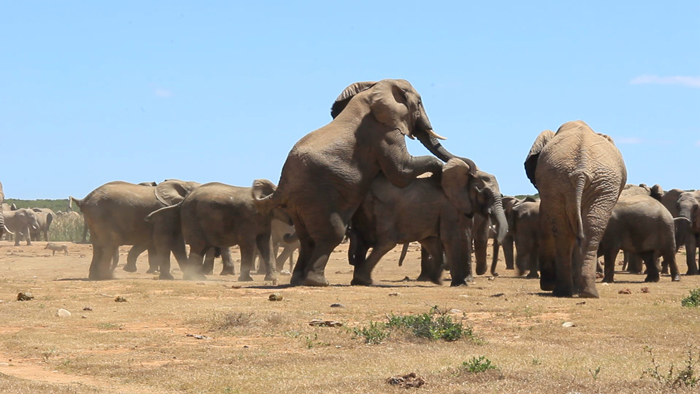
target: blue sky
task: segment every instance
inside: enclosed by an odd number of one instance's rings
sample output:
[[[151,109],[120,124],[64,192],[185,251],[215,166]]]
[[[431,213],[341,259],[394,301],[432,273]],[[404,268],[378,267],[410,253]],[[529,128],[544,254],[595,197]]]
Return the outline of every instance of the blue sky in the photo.
[[[484,170],[497,176],[503,194],[535,193],[523,171],[523,161],[534,139],[544,129],[556,130],[565,121],[583,119],[596,131],[613,136],[625,159],[630,183],[660,184],[665,188],[700,188],[700,2],[696,1],[551,1],[451,2],[431,1],[311,2],[163,1],[0,1],[0,122],[3,170],[0,176],[7,198],[80,198],[109,180],[158,181],[169,178],[249,186],[256,177],[277,181],[287,154],[298,138],[330,121],[329,109],[336,96],[352,82],[393,78],[407,78],[421,95],[436,132],[449,138],[443,144],[452,152],[472,159]],[[407,141],[414,155],[430,154],[416,141]]]

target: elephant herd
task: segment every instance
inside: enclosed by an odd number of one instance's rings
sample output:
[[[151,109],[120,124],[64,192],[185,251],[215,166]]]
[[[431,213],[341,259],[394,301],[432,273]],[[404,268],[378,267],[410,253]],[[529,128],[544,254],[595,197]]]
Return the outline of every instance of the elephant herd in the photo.
[[[14,237],[14,243],[16,246],[20,245],[20,241],[24,240],[28,246],[34,241],[40,240],[43,236],[44,240],[49,241],[49,229],[54,220],[59,216],[53,210],[46,208],[18,208],[13,204],[9,204],[2,202],[4,198],[2,191],[2,186],[0,183],[0,201],[1,205],[0,214],[0,238],[4,237]]]
[[[267,280],[275,281],[281,266],[270,245],[298,244],[298,258],[292,272],[291,286],[327,286],[325,270],[329,257],[346,236],[349,240],[348,261],[355,268],[351,285],[372,285],[372,271],[382,257],[399,243],[419,242],[423,248],[420,278],[440,284],[444,268],[451,270],[451,285],[464,285],[472,279],[472,252],[476,257],[476,274],[486,273],[486,244],[491,230],[494,241],[494,259],[490,271],[495,276],[498,247],[503,247],[507,267],[540,280],[540,288],[559,296],[599,297],[595,286],[599,256],[604,256],[604,281],[613,281],[615,257],[621,249],[630,256],[630,266],[640,259],[646,264],[647,282],[660,280],[656,259],[661,256],[674,281],[680,279],[675,257],[678,246],[686,245],[689,275],[699,273],[694,257],[700,242],[700,193],[626,185],[627,171],[621,154],[610,137],[594,132],[584,121],[565,122],[556,133],[548,130],[538,135],[525,159],[525,174],[539,192],[539,200],[502,197],[496,177],[480,169],[472,160],[451,153],[438,141],[444,138],[434,132],[418,92],[405,79],[355,83],[344,89],[331,106],[331,122],[299,139],[288,154],[277,186],[267,179],[256,179],[250,187],[168,180],[158,184],[107,183],[81,199],[71,198],[83,212],[94,250],[88,277],[94,280],[111,279],[119,245],[133,245],[125,269],[135,270],[135,258],[148,249],[150,270],[160,272],[161,279],[170,279],[170,253],[175,256],[186,278],[199,278],[211,272],[214,255],[224,256],[224,273],[234,273],[228,247],[239,244],[241,256],[240,280],[249,280],[257,253]],[[405,137],[419,140],[432,155],[412,156],[407,151]],[[282,263],[289,256],[284,249]]]

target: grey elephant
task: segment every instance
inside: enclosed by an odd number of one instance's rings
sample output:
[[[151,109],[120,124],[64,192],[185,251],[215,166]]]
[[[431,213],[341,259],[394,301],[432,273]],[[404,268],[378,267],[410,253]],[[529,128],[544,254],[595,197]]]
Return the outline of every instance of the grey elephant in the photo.
[[[540,215],[541,231],[539,255],[540,273],[540,285],[542,290],[552,290],[555,296],[599,297],[595,284],[598,245],[616,202],[626,182],[627,174],[623,158],[610,137],[596,133],[582,120],[563,124],[556,133],[546,130],[537,137],[525,161],[525,168],[527,176],[540,193]]]
[[[492,260],[490,270],[491,276],[498,276],[497,268],[499,256],[499,251],[502,247],[507,271],[514,269],[514,243],[511,220],[513,208],[522,201],[516,197],[508,196],[502,196],[502,202],[503,208],[508,224],[508,232],[500,243],[496,238],[496,232],[493,231],[492,220],[481,215],[475,215],[473,220],[474,224],[472,229],[474,249],[474,253],[476,262],[476,273],[479,275],[485,274],[487,269],[487,257],[488,239],[493,239],[492,248]]]
[[[627,252],[640,255],[646,266],[648,272],[644,282],[658,282],[660,275],[655,261],[658,256],[663,257],[665,263],[669,265],[672,281],[680,281],[676,261],[675,222],[687,221],[683,216],[674,220],[671,214],[660,202],[648,195],[629,195],[620,197],[614,208],[606,229],[599,245],[598,256],[604,256],[604,275],[603,282],[613,283],[614,279],[615,259],[621,249]]]
[[[3,211],[4,219],[4,224],[8,231],[15,234],[14,241],[14,246],[19,246],[21,238],[25,239],[27,246],[32,244],[30,235],[31,231],[36,231],[40,228],[38,218],[36,213],[30,209],[25,208],[21,208],[13,211]]]
[[[262,213],[254,202],[255,197],[261,198],[273,193],[275,186],[272,182],[265,180],[257,180],[253,188],[233,186],[215,182],[205,184],[192,191],[179,205],[162,209],[153,213],[151,217],[178,216],[184,243],[190,244],[190,252],[187,262],[186,277],[201,277],[210,268],[203,265],[203,257],[214,248],[225,248],[239,244],[241,256],[241,269],[238,281],[252,281],[250,274],[252,268],[255,249],[259,248],[267,273],[265,280],[276,280],[275,268],[270,259],[270,246],[271,222],[274,217],[289,223],[289,218],[280,207]]]
[[[31,208],[36,213],[39,224],[39,229],[31,232],[31,239],[36,241],[41,239],[42,233],[46,242],[50,241],[49,236],[49,230],[52,223],[56,216],[52,209],[46,208]]]
[[[271,257],[275,263],[277,272],[283,271],[285,262],[289,261],[289,273],[293,270],[294,263],[293,254],[299,247],[299,242],[293,225],[278,219],[273,218],[271,225],[271,239],[272,253]],[[267,274],[266,269],[257,247],[254,260],[258,262],[258,274]],[[280,247],[282,250],[280,253]]]
[[[697,254],[700,247],[700,190],[688,192],[678,189],[672,189],[666,192],[658,185],[652,186],[652,196],[661,202],[671,213],[674,218],[682,217],[687,220],[678,224],[676,239],[677,246],[684,245],[686,250],[687,275],[698,275],[700,272],[698,269]]]
[[[486,217],[492,217],[497,225],[498,239],[502,240],[508,228],[501,201],[501,195],[496,177],[473,167],[459,159],[450,159],[443,168],[440,187],[430,178],[416,180],[403,189],[395,186],[380,174],[375,180],[367,196],[353,217],[350,236],[349,257],[354,268],[353,285],[372,285],[371,273],[381,258],[399,243],[420,242],[431,255],[431,266],[422,274],[435,283],[441,283],[443,250],[447,258],[446,264],[451,268],[451,286],[464,285],[472,274],[470,239],[467,235],[468,227],[473,223],[467,219],[477,213]],[[372,252],[366,257],[368,247],[372,247]]]
[[[527,278],[539,278],[538,272],[539,266],[538,262],[540,242],[540,200],[527,199],[513,207],[512,218],[512,232],[516,250],[516,265],[518,276],[528,272]]]
[[[145,186],[119,181],[107,183],[95,189],[82,200],[70,197],[70,203],[75,202],[80,208],[91,234],[90,241],[93,246],[93,254],[89,272],[89,279],[94,280],[111,279],[113,274],[111,263],[120,245],[135,245],[134,252],[129,255],[127,262],[129,269],[135,269],[135,257],[138,251],[148,249],[152,253],[159,263],[161,279],[172,279],[169,267],[170,250],[178,260],[184,263],[186,259],[185,249],[176,249],[170,244],[172,240],[171,234],[159,232],[160,226],[168,229],[167,223],[161,224],[145,221],[146,217],[152,212],[166,206],[180,203],[199,183],[174,180],[169,180],[154,186]],[[151,272],[156,267],[151,266]]]
[[[347,87],[336,100],[331,109],[332,122],[305,136],[294,145],[283,167],[277,192],[257,202],[263,211],[283,206],[292,218],[300,243],[299,257],[291,279],[292,285],[326,286],[325,268],[331,252],[343,239],[352,216],[366,196],[375,177],[381,172],[394,186],[407,187],[418,175],[428,172],[439,174],[442,170],[442,161],[455,157],[440,145],[430,123],[419,94],[408,81],[387,79],[376,82],[358,82]],[[404,136],[417,139],[436,156],[410,156],[406,147]]]

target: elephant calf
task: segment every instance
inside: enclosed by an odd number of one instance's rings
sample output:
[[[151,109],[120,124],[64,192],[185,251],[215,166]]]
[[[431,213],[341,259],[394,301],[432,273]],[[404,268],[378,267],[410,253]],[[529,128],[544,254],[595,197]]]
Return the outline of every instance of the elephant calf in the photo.
[[[675,258],[676,248],[674,219],[669,211],[659,202],[650,196],[640,195],[621,197],[614,207],[606,229],[599,245],[598,256],[604,256],[604,282],[612,283],[614,279],[615,259],[621,249],[627,252],[638,254],[643,260],[646,265],[647,271],[645,282],[659,282],[659,271],[655,261],[656,256],[662,256],[665,263],[669,263],[672,281],[679,281],[680,278]],[[677,218],[677,222],[686,218]]]
[[[516,251],[516,258],[515,263],[519,275],[523,275],[525,271],[529,271],[527,278],[539,278],[538,271],[538,260],[540,237],[540,218],[539,214],[540,202],[531,199],[527,199],[514,207],[511,220],[512,224],[511,230],[513,235]]]

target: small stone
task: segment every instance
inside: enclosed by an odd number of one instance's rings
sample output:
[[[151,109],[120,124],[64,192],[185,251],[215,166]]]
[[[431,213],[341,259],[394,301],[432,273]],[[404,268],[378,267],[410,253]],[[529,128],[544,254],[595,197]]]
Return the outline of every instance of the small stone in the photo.
[[[647,287],[643,287],[642,289],[641,287],[641,292],[644,293],[650,293],[650,289]]]
[[[63,309],[62,308],[57,311],[57,316],[60,317],[71,317],[71,312],[67,311],[69,310]]]
[[[572,322],[566,322],[562,324],[562,327],[568,328],[572,327],[576,327],[576,325]]]
[[[489,276],[488,279],[489,281],[493,281],[497,278],[494,276]]]
[[[282,297],[281,293],[271,293],[269,297],[269,301],[282,301],[283,299],[283,295]]]
[[[346,307],[342,304],[338,303],[334,303],[330,305],[330,307],[335,308],[344,308]]]
[[[92,307],[88,306],[87,306],[83,308],[83,311],[91,311],[93,310]]]
[[[576,305],[585,305],[586,303],[586,301],[584,301],[576,303]]]
[[[118,296],[115,298],[115,302],[127,302],[126,298],[125,298],[121,296]]]
[[[28,301],[34,299],[34,297],[31,293],[27,292],[20,292],[19,294],[18,292],[17,299],[19,301]]]
[[[632,291],[630,289],[626,288],[625,289],[619,290],[618,294],[632,294]]]
[[[388,294],[390,296],[399,296],[402,294],[398,292],[393,292]]]
[[[454,314],[461,314],[462,312],[461,310],[457,309],[452,309],[448,312]]]
[[[242,347],[246,349],[250,347],[248,345],[244,345],[244,346]]]
[[[80,316],[84,319],[85,319],[88,317],[85,315]]]

